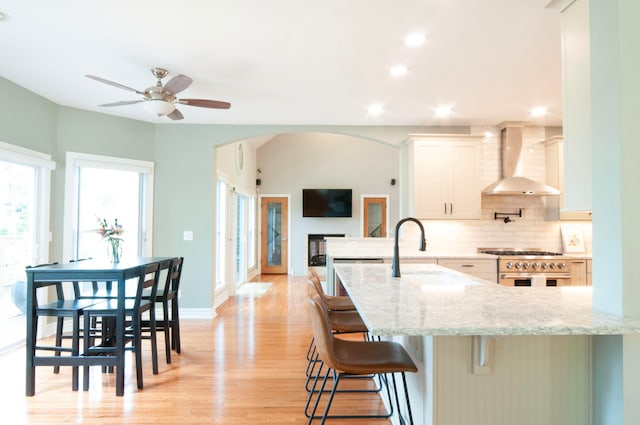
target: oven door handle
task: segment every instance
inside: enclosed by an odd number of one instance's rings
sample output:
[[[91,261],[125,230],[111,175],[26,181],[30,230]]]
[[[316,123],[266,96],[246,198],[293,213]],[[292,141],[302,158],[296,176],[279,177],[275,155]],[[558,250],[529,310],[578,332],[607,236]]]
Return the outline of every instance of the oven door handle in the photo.
[[[519,275],[513,275],[503,274],[499,276],[502,279],[522,279],[533,278],[535,274]],[[569,274],[554,274],[550,275],[546,274],[540,274],[543,276],[547,279],[571,279],[571,275]]]

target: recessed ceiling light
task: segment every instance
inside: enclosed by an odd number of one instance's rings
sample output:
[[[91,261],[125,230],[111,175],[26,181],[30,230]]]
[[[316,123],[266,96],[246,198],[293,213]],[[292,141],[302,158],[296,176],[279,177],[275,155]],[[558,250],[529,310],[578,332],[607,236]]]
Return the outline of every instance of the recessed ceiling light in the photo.
[[[409,47],[416,47],[421,45],[425,42],[426,38],[424,34],[422,33],[414,33],[407,35],[405,38],[405,44]]]
[[[531,116],[536,117],[541,117],[547,114],[547,108],[545,107],[536,107],[531,110]]]
[[[436,108],[435,112],[436,116],[441,117],[446,117],[450,115],[452,111],[450,106],[441,106],[437,108]]]
[[[11,20],[10,19],[10,15],[7,14],[7,13],[0,11],[0,22],[7,21]]]
[[[382,104],[373,104],[368,107],[368,113],[371,115],[378,115],[382,114],[384,110]]]
[[[390,68],[389,71],[390,74],[395,77],[399,77],[405,75],[407,72],[407,67],[403,65],[399,64]]]

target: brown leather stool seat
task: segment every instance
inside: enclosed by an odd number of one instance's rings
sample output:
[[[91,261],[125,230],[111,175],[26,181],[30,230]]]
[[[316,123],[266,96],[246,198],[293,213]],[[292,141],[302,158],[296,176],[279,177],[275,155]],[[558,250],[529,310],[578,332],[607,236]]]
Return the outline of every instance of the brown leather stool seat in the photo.
[[[320,278],[316,271],[312,268],[308,268],[308,280],[311,281],[316,288],[317,291],[322,297],[329,310],[342,311],[346,311],[357,310],[348,296],[335,296],[327,295],[324,290],[322,286]]]
[[[384,418],[393,415],[393,405],[391,392],[388,383],[388,379],[384,379],[386,386],[390,409],[386,414],[378,415],[328,415],[330,408],[341,378],[352,375],[378,374],[384,376],[391,374],[395,404],[401,416],[400,407],[395,377],[394,373],[401,373],[402,377],[409,423],[413,423],[405,372],[417,372],[417,367],[404,348],[398,343],[390,341],[353,341],[336,338],[331,330],[328,313],[324,307],[319,296],[315,295],[309,299],[310,304],[313,333],[316,343],[319,358],[327,368],[319,390],[314,390],[319,380],[320,372],[314,381],[314,389],[309,394],[305,411],[309,424],[315,419],[321,419],[321,423],[330,418]],[[316,412],[330,374],[333,378],[333,384],[322,416],[317,416]],[[308,413],[308,408],[311,403],[312,397],[317,394],[312,410]]]
[[[329,324],[334,333],[350,333],[367,332],[369,331],[358,312],[343,312],[327,311]]]

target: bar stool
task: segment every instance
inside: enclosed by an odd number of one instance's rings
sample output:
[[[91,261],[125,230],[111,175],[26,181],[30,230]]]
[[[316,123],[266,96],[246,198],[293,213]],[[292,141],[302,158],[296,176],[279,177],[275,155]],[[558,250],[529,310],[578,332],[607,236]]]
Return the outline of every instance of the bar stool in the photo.
[[[320,277],[313,267],[308,267],[308,283],[312,286],[309,290],[311,294],[319,294],[328,310],[333,311],[356,311],[356,309],[349,297],[345,296],[330,296],[325,293],[321,283]],[[308,347],[307,354],[307,360],[311,360],[314,339],[312,338]]]
[[[387,418],[393,415],[393,404],[387,378],[385,379],[390,409],[385,415],[329,415],[330,408],[341,379],[347,376],[358,375],[377,374],[382,375],[391,374],[395,403],[399,415],[401,415],[395,373],[401,373],[403,384],[409,423],[413,424],[411,409],[406,381],[405,372],[417,372],[417,367],[401,344],[390,341],[352,341],[339,339],[335,337],[331,330],[327,312],[323,307],[317,295],[309,299],[313,331],[320,359],[327,368],[319,390],[310,392],[305,410],[309,425],[315,419],[320,419],[323,425],[328,418]],[[316,412],[330,373],[333,378],[333,384],[322,416],[317,416]],[[311,413],[307,409],[314,394],[317,394]],[[314,381],[314,390],[319,378],[319,374]]]
[[[330,310],[341,311],[346,311],[357,310],[348,296],[333,296],[327,295],[322,286],[319,274],[314,269],[310,267],[308,270],[308,278],[315,286],[317,291],[323,298],[325,303]]]
[[[322,306],[326,310],[330,328],[333,333],[337,335],[342,334],[362,333],[364,341],[368,339],[368,329],[357,311],[332,311],[328,309],[321,295],[317,291],[316,285],[309,279],[308,281],[310,297],[317,297]],[[316,372],[316,365],[320,362],[316,350],[314,337],[312,337],[307,353],[307,367],[305,372],[307,377],[305,388],[310,392],[309,384],[311,380],[315,378],[320,371]]]

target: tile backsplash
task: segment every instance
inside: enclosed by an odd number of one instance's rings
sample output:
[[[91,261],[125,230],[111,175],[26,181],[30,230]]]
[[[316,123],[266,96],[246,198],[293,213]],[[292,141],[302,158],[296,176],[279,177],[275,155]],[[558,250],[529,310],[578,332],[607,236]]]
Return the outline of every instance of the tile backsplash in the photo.
[[[561,225],[569,224],[582,228],[584,236],[586,251],[591,252],[592,242],[591,222],[583,222],[549,221],[544,218],[549,215],[546,197],[516,196],[486,196],[482,195],[482,220],[460,220],[456,221],[438,220],[423,220],[427,237],[428,249],[440,252],[476,252],[478,247],[496,247],[539,248],[546,250],[562,252]],[[545,149],[542,142],[545,138],[545,129],[541,127],[525,127],[523,130],[522,175],[544,183],[545,177]],[[482,143],[482,188],[500,178],[500,147],[499,132],[495,131],[496,136],[485,139]],[[507,223],[500,219],[494,220],[494,212],[516,213],[522,208],[522,217],[511,216],[513,222]],[[403,238],[415,239],[419,236],[409,233],[418,231],[416,227],[403,233]]]

